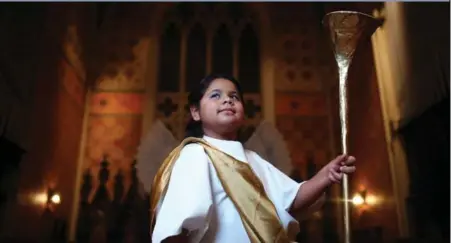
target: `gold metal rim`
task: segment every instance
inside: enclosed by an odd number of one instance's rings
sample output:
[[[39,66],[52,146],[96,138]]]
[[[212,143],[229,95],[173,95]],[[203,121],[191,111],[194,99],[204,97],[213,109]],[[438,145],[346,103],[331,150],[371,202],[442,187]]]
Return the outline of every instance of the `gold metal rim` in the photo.
[[[344,14],[355,14],[367,17],[376,21],[378,20],[372,16],[368,14],[356,11],[338,10],[340,11],[333,11],[326,14],[325,15],[323,18],[322,23],[323,25],[327,25],[327,23],[325,21],[328,16],[331,15],[339,13]]]

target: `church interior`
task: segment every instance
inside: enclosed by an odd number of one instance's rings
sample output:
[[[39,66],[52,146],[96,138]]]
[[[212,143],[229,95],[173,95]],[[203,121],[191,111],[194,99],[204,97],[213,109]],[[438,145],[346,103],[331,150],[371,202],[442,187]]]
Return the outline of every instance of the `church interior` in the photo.
[[[149,198],[137,176],[137,152],[143,138],[156,121],[160,121],[175,139],[181,141],[189,114],[187,95],[192,86],[208,73],[229,73],[241,81],[245,93],[246,131],[251,135],[261,121],[268,121],[276,127],[291,158],[291,177],[299,181],[307,180],[341,151],[337,64],[326,32],[321,22],[326,13],[341,10],[358,11],[372,16],[381,22],[373,34],[361,39],[349,71],[349,152],[357,158],[357,172],[349,178],[351,233],[352,242],[379,243],[449,242],[449,173],[450,169],[449,76],[449,3],[395,2],[349,3],[278,2],[221,3],[119,3],[0,3],[0,24],[2,31],[0,61],[0,242],[93,242],[97,243],[124,242],[149,242]],[[322,209],[301,221],[297,243],[343,242],[344,226],[340,185],[333,185],[326,194],[326,201]]]

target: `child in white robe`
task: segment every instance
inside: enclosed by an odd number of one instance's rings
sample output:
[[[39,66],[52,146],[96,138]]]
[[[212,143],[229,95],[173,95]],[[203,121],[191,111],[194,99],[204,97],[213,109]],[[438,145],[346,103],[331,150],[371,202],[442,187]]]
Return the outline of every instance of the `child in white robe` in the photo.
[[[237,160],[248,164],[253,172],[260,181],[267,196],[274,206],[279,222],[289,239],[293,240],[299,230],[298,222],[293,216],[307,210],[320,199],[323,193],[330,185],[341,181],[343,173],[351,173],[355,171],[353,164],[355,160],[352,156],[340,155],[322,169],[311,179],[302,183],[297,183],[254,152],[244,149],[242,143],[238,141],[238,132],[244,121],[244,114],[243,101],[240,85],[234,78],[223,75],[211,75],[201,80],[199,89],[192,92],[189,97],[189,102],[192,119],[187,128],[187,137],[195,137],[202,138],[205,142]],[[172,168],[166,191],[160,198],[155,217],[156,221],[152,232],[152,243],[173,242],[238,243],[254,242],[245,228],[239,211],[231,198],[227,193],[210,158],[202,145],[197,143],[191,143],[184,146]]]

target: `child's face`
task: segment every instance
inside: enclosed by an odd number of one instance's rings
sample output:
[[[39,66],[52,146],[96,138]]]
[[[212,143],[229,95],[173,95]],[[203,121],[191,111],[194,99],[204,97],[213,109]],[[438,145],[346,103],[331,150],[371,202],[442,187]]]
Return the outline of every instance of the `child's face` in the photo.
[[[236,133],[238,129],[242,124],[244,120],[244,110],[240,95],[237,90],[235,85],[230,81],[226,79],[215,79],[210,85],[206,91],[200,102],[200,109],[190,109],[194,120],[201,121],[206,135],[209,136],[221,137]]]

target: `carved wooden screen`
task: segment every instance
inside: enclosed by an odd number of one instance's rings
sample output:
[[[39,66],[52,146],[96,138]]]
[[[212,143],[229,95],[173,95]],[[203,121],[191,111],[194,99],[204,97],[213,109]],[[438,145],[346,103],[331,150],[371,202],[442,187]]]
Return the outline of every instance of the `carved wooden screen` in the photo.
[[[188,91],[209,73],[223,73],[232,74],[239,79],[242,84],[245,95],[247,126],[251,130],[261,120],[260,93],[260,48],[257,24],[251,13],[243,3],[178,3],[166,13],[160,35],[157,106],[157,118],[162,120],[178,139],[183,138],[184,129],[190,115],[187,103]]]

